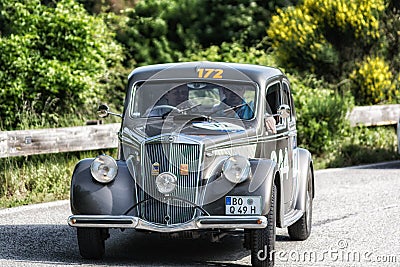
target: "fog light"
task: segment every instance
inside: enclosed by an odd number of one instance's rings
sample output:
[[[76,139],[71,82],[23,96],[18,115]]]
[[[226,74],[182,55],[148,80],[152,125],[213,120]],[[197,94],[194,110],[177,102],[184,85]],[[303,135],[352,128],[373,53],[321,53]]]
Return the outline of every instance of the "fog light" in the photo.
[[[174,191],[177,185],[177,177],[172,173],[169,172],[165,172],[160,174],[156,177],[156,185],[159,192],[163,194],[169,194]]]

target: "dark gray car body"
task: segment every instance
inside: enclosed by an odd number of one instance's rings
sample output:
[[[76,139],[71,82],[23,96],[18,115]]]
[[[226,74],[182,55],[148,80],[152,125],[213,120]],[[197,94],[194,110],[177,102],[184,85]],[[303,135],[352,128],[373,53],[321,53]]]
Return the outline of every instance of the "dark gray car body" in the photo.
[[[252,229],[266,227],[264,216],[269,212],[272,187],[276,185],[278,198],[277,209],[277,227],[287,227],[296,222],[304,213],[308,172],[314,170],[311,156],[308,151],[297,146],[297,136],[295,112],[288,79],[281,71],[275,68],[243,64],[202,62],[164,64],[137,68],[129,76],[126,96],[119,135],[118,174],[111,183],[105,184],[95,182],[89,169],[93,159],[84,159],[77,164],[72,177],[70,198],[72,215],[67,222],[73,227],[132,228],[148,231],[172,233],[172,232],[225,229]],[[174,120],[167,122],[156,119],[152,120],[136,117],[131,111],[135,85],[151,80],[161,81],[170,79],[196,82],[213,81],[235,83],[245,82],[254,84],[257,88],[254,118],[238,122],[234,119],[226,119],[231,124],[239,123],[242,131],[219,132],[192,127],[191,123],[209,123],[205,120]],[[153,177],[149,174],[155,161],[161,162],[165,161],[169,171],[179,172],[179,168],[172,167],[182,164],[182,151],[186,151],[183,159],[192,169],[186,179],[181,181],[183,187],[189,189],[178,192],[170,196],[185,204],[173,205],[152,199],[152,194],[156,195]],[[260,196],[262,200],[261,214],[241,216],[225,214],[225,196]],[[240,155],[249,159],[251,166],[251,177],[242,183],[234,184],[224,178],[222,167],[226,159],[233,155]],[[275,113],[281,103],[290,106],[290,118],[279,119],[275,134],[267,130],[265,119],[267,111]],[[199,77],[199,69],[223,70],[223,77],[217,76],[212,73],[207,77]],[[268,90],[274,86],[278,99],[272,111],[268,99]],[[149,134],[147,124],[156,127],[161,122],[162,131],[155,134]]]

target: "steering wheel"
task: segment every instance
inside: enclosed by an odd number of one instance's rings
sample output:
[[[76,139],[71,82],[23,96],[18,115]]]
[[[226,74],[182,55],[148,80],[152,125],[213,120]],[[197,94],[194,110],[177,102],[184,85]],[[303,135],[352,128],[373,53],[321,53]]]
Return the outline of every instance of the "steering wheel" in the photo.
[[[183,113],[181,112],[183,111],[178,108],[177,107],[165,104],[166,105],[161,105],[155,106],[153,107],[149,114],[149,117],[155,117],[161,116],[164,120],[166,116],[167,115],[173,111],[177,112],[178,113]],[[160,110],[158,109],[166,109],[169,111],[163,112],[163,114],[155,116],[154,115],[152,116],[151,113],[156,110]]]
[[[165,104],[166,105],[161,105],[155,106],[151,109],[154,110],[161,109],[165,108],[166,109],[171,109],[172,112],[172,110],[180,113],[181,111],[180,109],[174,106],[169,105]]]

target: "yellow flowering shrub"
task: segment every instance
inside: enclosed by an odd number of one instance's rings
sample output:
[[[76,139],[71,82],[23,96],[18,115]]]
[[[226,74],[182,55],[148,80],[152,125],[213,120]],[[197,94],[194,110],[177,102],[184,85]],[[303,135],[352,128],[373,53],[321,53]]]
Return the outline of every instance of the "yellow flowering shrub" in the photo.
[[[283,64],[303,70],[309,70],[318,74],[319,70],[322,74],[329,73],[333,73],[333,76],[340,76],[342,63],[338,62],[346,57],[343,50],[343,45],[348,45],[356,47],[365,45],[379,38],[379,18],[385,8],[385,0],[304,0],[302,4],[282,10],[278,10],[276,15],[272,17],[267,33],[272,47],[276,52],[277,57]]]
[[[367,57],[362,63],[358,64],[358,68],[351,73],[350,78],[353,82],[353,92],[357,104],[375,104],[387,102],[390,102],[396,94],[395,84],[392,83],[393,77],[388,64],[381,57]]]
[[[326,40],[318,29],[318,23],[315,19],[302,9],[298,7],[290,7],[284,10],[278,8],[277,15],[272,17],[267,33],[270,39],[272,48],[274,48],[280,61],[291,66],[304,67],[302,68],[313,69],[315,64],[310,63],[314,61],[330,61],[329,56],[334,52],[331,46]]]
[[[374,38],[379,38],[379,15],[385,8],[385,0],[304,0],[303,8],[309,13],[313,14],[313,18],[318,21],[319,24],[328,22],[329,27],[335,28],[339,28],[343,31],[351,30],[355,37],[368,40],[369,37]]]

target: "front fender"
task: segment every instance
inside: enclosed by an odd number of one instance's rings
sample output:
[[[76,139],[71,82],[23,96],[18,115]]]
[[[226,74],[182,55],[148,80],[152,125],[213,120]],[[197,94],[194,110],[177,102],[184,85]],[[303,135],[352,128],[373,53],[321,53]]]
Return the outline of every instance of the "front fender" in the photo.
[[[129,172],[125,161],[117,161],[118,169],[117,175],[112,183],[102,184],[93,179],[90,170],[90,165],[94,159],[89,158],[78,162],[73,173],[70,190],[70,204],[72,213],[76,215],[120,215],[132,207],[136,202],[135,183],[133,178]]]
[[[295,209],[300,210],[304,212],[305,211],[307,186],[308,172],[311,171],[311,176],[313,187],[313,191],[312,195],[314,198],[314,179],[313,164],[311,154],[308,150],[300,148],[298,148],[299,161],[299,165],[298,184],[299,184],[297,198],[296,197],[296,202]]]
[[[277,171],[276,164],[274,161],[266,159],[255,159],[250,160],[252,177],[240,184],[234,184],[226,179],[223,174],[214,176],[207,184],[205,190],[204,205],[204,209],[208,211],[212,215],[225,215],[225,196],[262,196],[262,215],[266,215],[268,212],[271,204],[270,199],[275,175]]]

